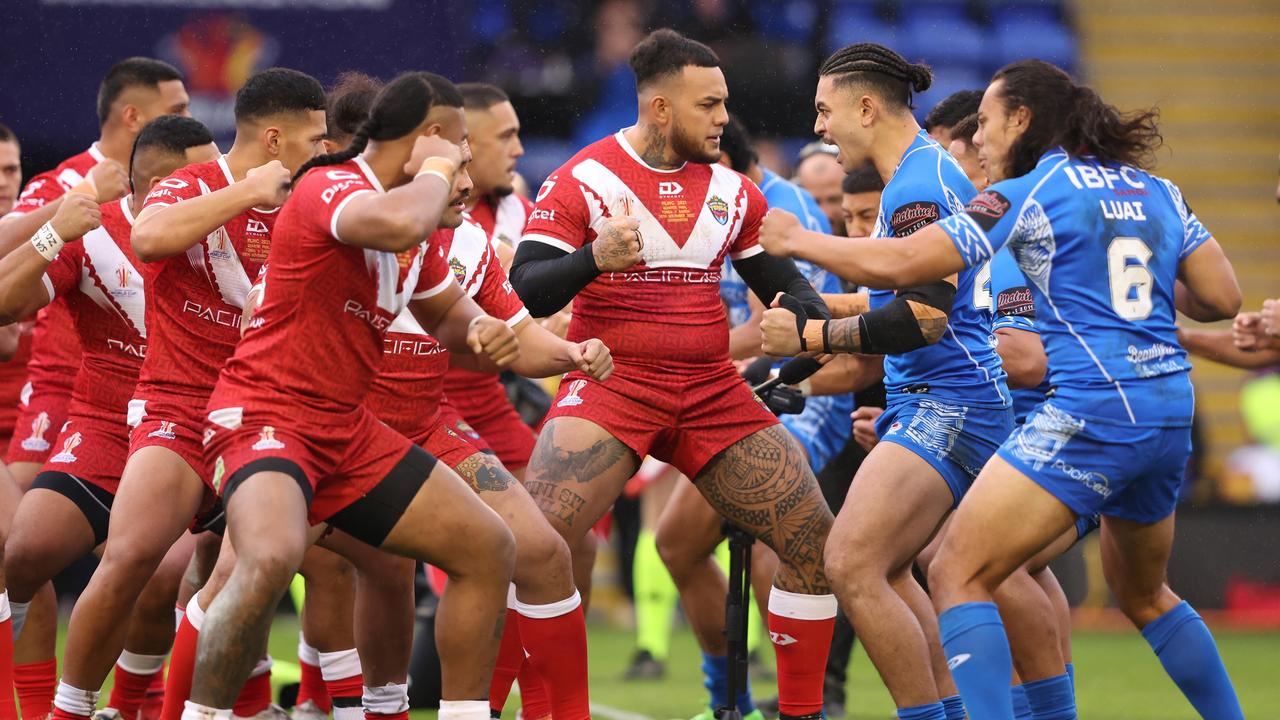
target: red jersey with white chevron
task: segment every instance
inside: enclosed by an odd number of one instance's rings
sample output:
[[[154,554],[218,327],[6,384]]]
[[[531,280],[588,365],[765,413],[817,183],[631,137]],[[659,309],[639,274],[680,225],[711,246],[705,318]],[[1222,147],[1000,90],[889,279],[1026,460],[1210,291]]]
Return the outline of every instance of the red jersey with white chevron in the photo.
[[[135,398],[142,401],[175,396],[189,399],[199,412],[210,394],[222,367],[240,339],[240,320],[247,293],[267,256],[278,211],[251,209],[226,222],[184,253],[138,266],[146,280],[150,351],[143,365]],[[155,185],[145,202],[144,208],[168,206],[229,187],[234,181],[224,157],[213,161],[190,165],[177,171]]]
[[[337,234],[339,217],[351,199],[362,194],[385,192],[362,157],[345,163],[312,169],[299,181],[282,209],[274,235],[272,258],[263,279],[263,298],[244,337],[223,370],[209,404],[209,420],[227,427],[237,424],[239,416],[285,418],[279,425],[308,423],[333,424],[360,406],[381,363],[386,332],[411,299],[426,298],[444,291],[454,280],[441,245],[429,241],[410,251],[398,254],[345,245]]]
[[[70,394],[81,360],[81,352],[75,327],[63,301],[56,300],[37,315],[36,324],[32,337],[31,355],[27,368],[27,379],[34,391],[43,392],[60,390]],[[22,215],[38,209],[60,198],[69,190],[82,182],[96,164],[106,159],[95,142],[90,148],[69,158],[53,169],[37,175],[28,182],[13,209],[6,217]]]
[[[46,270],[44,280],[51,297],[64,300],[69,310],[83,348],[82,363],[76,378],[70,411],[72,415],[95,417],[120,423],[122,438],[127,407],[134,390],[146,351],[146,334],[144,282],[130,243],[133,219],[127,197],[101,205],[102,225],[86,234],[81,241],[68,243]]]
[[[492,243],[504,243],[514,248],[519,242],[533,208],[533,204],[522,196],[513,193],[503,197],[483,196],[469,213],[472,219],[480,225]]]
[[[457,379],[464,374],[467,382],[501,386],[497,375],[449,369],[449,353],[420,326],[408,309],[401,311],[388,330],[384,343],[385,356],[365,403],[381,420],[407,437],[415,439],[429,433],[437,423],[438,410],[443,394],[454,397]],[[486,313],[513,326],[528,316],[528,312],[510,284],[486,233],[479,224],[468,218],[455,230],[441,229],[431,237],[431,243],[444,249],[453,278]],[[500,400],[507,402],[504,390]]]
[[[549,177],[539,191],[521,242],[541,242],[570,252],[593,240],[606,219],[627,214],[638,219],[643,244],[641,264],[624,271],[602,273],[576,296],[569,334],[571,342],[597,337],[610,348],[615,359],[625,363],[695,365],[728,359],[727,318],[719,295],[720,271],[726,254],[736,261],[764,252],[758,243],[759,227],[767,206],[762,193],[744,176],[720,165],[687,163],[675,170],[659,170],[646,165],[620,132],[585,148]]]

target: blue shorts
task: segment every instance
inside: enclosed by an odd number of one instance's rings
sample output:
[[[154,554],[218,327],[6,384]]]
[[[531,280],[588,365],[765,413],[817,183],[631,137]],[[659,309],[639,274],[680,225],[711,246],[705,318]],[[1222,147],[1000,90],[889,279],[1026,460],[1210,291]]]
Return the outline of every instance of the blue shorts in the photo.
[[[1100,528],[1101,522],[1101,515],[1097,513],[1087,515],[1083,515],[1078,517],[1075,524],[1075,528],[1077,533],[1077,542],[1089,534]]]
[[[1001,457],[1053,495],[1082,518],[1097,514],[1117,517],[1141,523],[1155,523],[1174,512],[1182,479],[1191,449],[1191,427],[1137,427],[1074,417],[1062,410],[1050,399],[1034,411],[1025,424],[1016,430],[998,451]]]
[[[852,422],[850,417],[854,407],[852,395],[847,393],[833,396],[813,396],[806,398],[805,410],[799,414],[779,416],[780,422],[801,444],[805,449],[811,469],[817,473],[846,445],[851,436]]]
[[[959,503],[984,465],[1008,437],[1013,427],[1013,411],[1011,407],[967,406],[922,394],[894,397],[877,421],[876,430],[881,441],[900,445],[928,462],[943,477],[953,494],[953,506]]]

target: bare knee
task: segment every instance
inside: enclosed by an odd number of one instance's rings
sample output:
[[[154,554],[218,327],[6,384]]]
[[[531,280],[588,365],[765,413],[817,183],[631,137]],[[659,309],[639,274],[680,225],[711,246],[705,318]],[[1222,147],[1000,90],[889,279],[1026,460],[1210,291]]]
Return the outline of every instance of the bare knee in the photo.
[[[1165,583],[1151,589],[1133,587],[1122,581],[1112,583],[1112,590],[1118,606],[1134,625],[1140,629],[1161,616],[1178,604],[1180,600]]]
[[[488,513],[478,525],[477,531],[470,540],[475,552],[472,556],[482,558],[484,562],[472,563],[470,567],[461,570],[462,574],[475,577],[490,576],[495,580],[501,578],[502,582],[510,582],[515,568],[517,553],[514,537],[509,528],[493,513]]]
[[[290,547],[286,544],[264,543],[262,547],[241,551],[236,558],[232,577],[246,581],[253,592],[267,594],[283,592],[301,564],[304,549],[297,547]],[[215,577],[219,573],[215,569]],[[206,600],[202,593],[202,601]]]
[[[516,545],[519,567],[528,569],[543,575],[550,573],[568,573],[572,563],[572,559],[569,547],[565,539],[546,524],[541,524],[531,531],[525,530]]]

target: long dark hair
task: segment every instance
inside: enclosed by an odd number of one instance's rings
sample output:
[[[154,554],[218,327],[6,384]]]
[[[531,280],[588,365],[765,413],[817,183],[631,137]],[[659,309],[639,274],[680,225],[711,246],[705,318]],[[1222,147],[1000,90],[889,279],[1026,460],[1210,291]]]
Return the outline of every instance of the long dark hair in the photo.
[[[1092,157],[1103,163],[1128,165],[1148,170],[1154,163],[1154,154],[1163,142],[1157,126],[1158,110],[1154,108],[1125,113],[1106,103],[1089,87],[1075,84],[1069,75],[1055,66],[1040,60],[1024,60],[1007,65],[996,73],[991,82],[1003,81],[1002,93],[1006,110],[1011,113],[1024,106],[1032,113],[1028,129],[1012,144],[1006,164],[1006,176],[1015,178],[1031,171],[1045,152],[1060,145],[1073,157]]]
[[[312,168],[339,164],[349,161],[364,151],[370,140],[385,141],[403,137],[419,126],[434,106],[463,107],[463,100],[455,85],[444,77],[428,72],[410,72],[399,75],[379,91],[369,111],[368,117],[355,132],[348,146],[339,152],[317,156],[303,165],[294,175],[294,183]]]

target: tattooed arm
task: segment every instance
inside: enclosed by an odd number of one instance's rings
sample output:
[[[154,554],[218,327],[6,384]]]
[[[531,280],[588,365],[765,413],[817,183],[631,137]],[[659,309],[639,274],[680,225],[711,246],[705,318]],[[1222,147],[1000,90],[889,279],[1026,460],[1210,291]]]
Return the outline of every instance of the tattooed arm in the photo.
[[[622,271],[642,262],[640,253],[642,246],[636,219],[628,217],[615,217],[605,221],[595,240],[570,253],[554,245],[543,242],[522,242],[518,248],[509,278],[521,299],[535,317],[546,317],[554,314],[566,306],[573,297],[603,272]]]

